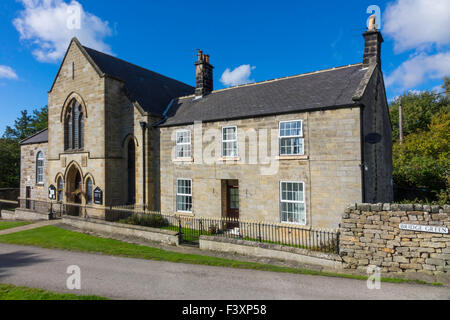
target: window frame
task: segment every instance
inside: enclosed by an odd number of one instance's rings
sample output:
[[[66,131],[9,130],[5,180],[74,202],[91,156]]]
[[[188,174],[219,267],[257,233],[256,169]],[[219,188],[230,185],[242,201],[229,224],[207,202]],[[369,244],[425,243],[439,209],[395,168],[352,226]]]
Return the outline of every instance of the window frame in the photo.
[[[175,200],[176,212],[183,213],[188,213],[192,214],[193,212],[193,180],[188,178],[177,178],[176,183],[176,195]],[[178,210],[178,196],[190,196],[191,198],[191,211],[182,210]],[[190,187],[191,193],[189,194],[184,194],[178,193],[178,182],[180,181],[190,181]]]
[[[175,139],[176,144],[175,149],[175,158],[178,159],[187,159],[192,158],[192,135],[191,130],[187,129],[179,129],[181,130],[176,130],[175,135]],[[178,154],[178,146],[186,146],[184,145],[189,145],[190,149],[189,152],[189,156],[184,156],[180,157]],[[178,134],[181,133],[185,133],[188,132],[189,134],[189,143],[178,143]]]
[[[306,226],[308,222],[307,220],[307,216],[306,195],[306,186],[304,182],[305,181],[292,181],[282,180],[281,179],[279,188],[280,192],[280,222],[283,223],[288,224],[292,224]],[[303,204],[304,208],[305,219],[305,223],[297,222],[283,221],[282,214],[282,208],[281,203],[286,203]],[[283,188],[282,190],[283,183],[292,183],[301,184],[303,189],[303,199],[302,201],[290,200],[283,200]]]
[[[36,184],[39,185],[44,185],[44,177],[45,157],[43,152],[42,151],[38,151],[38,152],[36,155]],[[41,175],[42,177],[42,181],[39,180],[39,175],[40,177],[39,171],[40,167],[42,170],[42,174]],[[42,161],[42,165],[40,166],[39,165],[39,161]],[[42,155],[42,158],[39,158],[40,155]]]
[[[222,158],[234,158],[239,157],[238,135],[238,128],[235,124],[234,126],[226,126],[222,127],[221,136],[221,152]],[[230,142],[235,142],[236,144],[236,154],[234,155],[224,155],[224,143],[228,143]],[[231,129],[229,128],[234,128],[235,130],[235,140],[224,140],[224,130],[227,129]]]
[[[64,192],[63,194],[64,188],[64,181],[62,177],[60,176],[59,176],[56,182],[57,186],[56,188],[57,190],[57,202],[62,203],[64,199]],[[60,183],[61,181],[62,188],[60,188]]]
[[[278,132],[279,140],[278,138],[279,144],[279,156],[283,157],[284,156],[301,156],[305,155],[304,140],[304,124],[303,119],[296,119],[292,120],[287,120],[279,121],[279,128]],[[282,139],[291,139],[293,138],[299,138],[302,142],[302,152],[297,154],[282,154],[281,149],[281,143]],[[301,126],[301,130],[300,135],[281,136],[281,125],[284,123],[290,123],[293,122],[300,122]]]
[[[88,205],[92,205],[93,203],[94,198],[93,195],[94,188],[93,179],[90,177],[89,176],[86,180],[85,189],[86,187],[86,204]],[[91,185],[91,191],[89,194],[88,185],[89,181]],[[90,195],[90,200],[89,198]]]

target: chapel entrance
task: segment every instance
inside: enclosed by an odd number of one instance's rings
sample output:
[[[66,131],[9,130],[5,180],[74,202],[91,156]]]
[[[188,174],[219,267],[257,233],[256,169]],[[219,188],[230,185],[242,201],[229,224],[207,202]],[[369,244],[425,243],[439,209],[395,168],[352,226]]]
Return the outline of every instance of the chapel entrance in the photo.
[[[82,197],[83,193],[82,184],[82,175],[79,169],[74,165],[69,170],[67,176],[67,183],[66,181],[67,189],[67,197],[69,205],[68,207],[67,214],[74,216],[79,216],[81,211]],[[76,205],[70,205],[70,203],[74,204]]]

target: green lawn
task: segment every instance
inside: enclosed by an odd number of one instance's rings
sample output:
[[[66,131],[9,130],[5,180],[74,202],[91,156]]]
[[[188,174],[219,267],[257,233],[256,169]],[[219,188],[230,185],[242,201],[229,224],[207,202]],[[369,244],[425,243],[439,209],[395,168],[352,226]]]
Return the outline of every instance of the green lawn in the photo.
[[[96,296],[84,296],[72,294],[65,294],[55,293],[47,291],[41,289],[37,289],[24,287],[18,287],[11,285],[4,284],[0,284],[0,300],[106,300],[108,299]]]
[[[0,231],[4,230],[18,227],[30,224],[33,222],[23,221],[6,221],[0,220]]]
[[[111,239],[102,238],[67,230],[53,226],[47,226],[39,228],[6,235],[0,236],[0,242],[12,244],[36,246],[45,248],[69,250],[119,256],[172,262],[236,268],[288,273],[316,275],[357,279],[363,280],[368,278],[366,276],[332,273],[289,267],[278,266],[258,263],[234,260],[201,255],[180,253],[144,246],[127,243]],[[400,282],[412,282],[409,280],[390,278],[383,278],[382,281],[399,283]],[[412,281],[418,283],[426,283],[421,281]]]

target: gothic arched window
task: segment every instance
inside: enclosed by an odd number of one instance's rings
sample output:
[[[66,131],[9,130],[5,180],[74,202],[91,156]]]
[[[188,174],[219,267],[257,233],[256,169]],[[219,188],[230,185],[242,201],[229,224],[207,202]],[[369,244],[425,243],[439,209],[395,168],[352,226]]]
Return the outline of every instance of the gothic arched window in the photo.
[[[57,200],[58,202],[62,202],[63,200],[63,181],[62,177],[59,177],[57,181]]]
[[[76,99],[72,100],[67,109],[65,119],[64,125],[65,141],[65,150],[79,150],[84,148],[84,116],[82,107]]]
[[[92,179],[90,178],[88,178],[86,182],[86,203],[88,204],[92,204],[93,196],[93,186]]]

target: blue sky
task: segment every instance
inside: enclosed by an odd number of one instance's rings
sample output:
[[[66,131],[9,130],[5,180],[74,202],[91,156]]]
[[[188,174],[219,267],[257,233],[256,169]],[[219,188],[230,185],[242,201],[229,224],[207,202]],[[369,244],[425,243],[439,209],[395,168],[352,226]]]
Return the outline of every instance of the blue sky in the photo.
[[[387,86],[387,96],[391,99],[407,90],[438,90],[444,75],[450,75],[450,18],[450,0],[412,0],[372,1],[358,0],[336,1],[198,1],[48,0],[2,0],[0,6],[0,133],[18,117],[20,110],[38,108],[47,104],[47,95],[71,37],[76,35],[83,44],[109,53],[136,64],[193,85],[195,81],[194,64],[197,48],[211,55],[214,72],[215,89],[247,82],[264,80],[355,63],[362,62],[364,43],[362,35],[369,15],[365,10],[371,5],[378,5],[381,10],[381,28],[385,41],[382,50],[382,64]],[[68,4],[80,8],[80,29],[67,27],[67,16]]]

